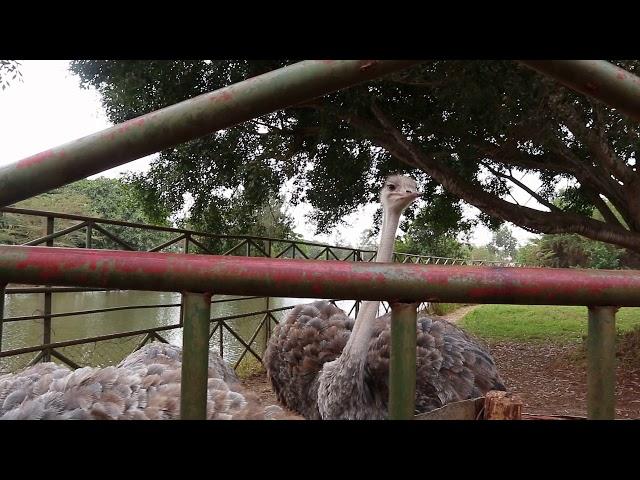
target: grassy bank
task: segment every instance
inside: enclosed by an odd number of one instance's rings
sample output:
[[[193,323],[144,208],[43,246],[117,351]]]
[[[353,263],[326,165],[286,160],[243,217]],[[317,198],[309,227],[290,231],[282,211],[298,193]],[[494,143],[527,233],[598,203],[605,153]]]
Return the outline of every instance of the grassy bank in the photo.
[[[479,337],[489,340],[568,343],[579,343],[587,333],[587,307],[551,306],[491,305],[483,305],[466,315],[459,323],[465,330]],[[621,308],[616,316],[616,325],[619,331],[626,332],[640,325],[640,308]]]

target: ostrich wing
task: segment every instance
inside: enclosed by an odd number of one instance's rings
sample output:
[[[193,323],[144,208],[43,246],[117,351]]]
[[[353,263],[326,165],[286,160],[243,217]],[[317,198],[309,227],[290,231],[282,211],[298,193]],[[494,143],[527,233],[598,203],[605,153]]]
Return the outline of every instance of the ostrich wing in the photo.
[[[479,341],[471,337],[459,328],[443,319],[421,315],[417,323],[416,407],[416,411],[420,413],[427,412],[451,402],[478,397],[493,389],[504,390],[505,388],[490,353]],[[390,335],[390,313],[376,319],[376,329],[368,353],[366,378],[386,406],[388,394],[389,357]]]
[[[339,357],[351,333],[355,321],[331,303],[322,301],[295,307],[282,323],[275,328],[264,357],[268,377],[279,401],[290,409],[303,415],[308,419],[320,419],[317,405],[319,374],[324,364]],[[430,411],[452,402],[481,396],[491,389],[505,390],[494,362],[487,349],[477,340],[471,337],[459,328],[443,319],[423,315],[419,317],[417,324],[417,357],[416,410],[421,413]],[[367,388],[373,395],[371,408],[376,411],[372,418],[383,418],[387,416],[390,333],[390,313],[376,319],[375,329],[370,342],[364,378]]]
[[[18,373],[0,377],[0,419],[179,419],[180,407],[181,351],[180,347],[162,343],[150,343],[128,357],[116,367],[96,368],[86,367],[74,371],[49,363],[36,365]],[[256,419],[287,418],[279,406],[262,407],[256,395],[243,388],[232,370],[214,353],[209,354],[207,409],[207,419]]]
[[[292,410],[302,414],[308,419],[320,419],[317,404],[318,375],[325,363],[332,361],[340,355],[349,337],[354,321],[346,315],[344,311],[329,302],[320,301],[309,304],[296,306],[274,330],[263,359],[268,377],[279,401]]]

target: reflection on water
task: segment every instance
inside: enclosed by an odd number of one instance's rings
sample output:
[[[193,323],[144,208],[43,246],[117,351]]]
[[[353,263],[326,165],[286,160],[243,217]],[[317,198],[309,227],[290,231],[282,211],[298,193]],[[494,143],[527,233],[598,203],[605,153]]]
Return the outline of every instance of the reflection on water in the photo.
[[[52,341],[56,342],[178,324],[180,307],[169,307],[137,309],[79,315],[52,319]],[[131,291],[114,291],[108,292],[56,293],[52,294],[52,313],[59,313],[130,305],[179,304],[181,297],[176,293]],[[132,351],[144,339],[144,335],[133,336],[59,348],[58,351],[80,365],[103,366],[116,364]],[[1,347],[3,351],[42,344],[43,332],[43,319],[4,323]],[[17,294],[5,296],[5,318],[42,314],[44,294]],[[267,309],[267,300],[262,298],[212,304],[211,318],[261,311]],[[244,316],[226,322],[247,344],[265,314]],[[225,330],[223,336],[223,350],[225,360],[233,364],[245,348]],[[23,367],[36,356],[37,352],[0,359],[0,372],[15,371]],[[270,309],[310,302],[314,299],[284,298],[269,298]],[[182,329],[177,328],[159,332],[169,343],[182,345]],[[251,347],[261,356],[266,346],[266,331],[261,327]],[[210,345],[215,351],[219,350],[219,329],[211,337]],[[348,312],[354,302],[344,301],[337,304]],[[281,320],[290,310],[273,313],[276,319]],[[214,301],[237,296],[215,296]]]

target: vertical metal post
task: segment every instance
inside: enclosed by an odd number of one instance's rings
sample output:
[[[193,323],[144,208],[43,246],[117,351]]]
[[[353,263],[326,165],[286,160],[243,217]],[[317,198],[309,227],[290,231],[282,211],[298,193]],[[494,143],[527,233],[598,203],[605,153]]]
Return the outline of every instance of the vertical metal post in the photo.
[[[185,292],[184,296],[185,302],[185,315],[183,331],[183,341],[180,414],[182,420],[195,420],[206,419],[209,346],[208,342],[209,332],[209,324],[211,305],[211,293],[197,293]]]
[[[617,307],[589,307],[588,320],[587,357],[587,409],[588,419],[615,419],[615,342],[616,338],[615,319],[615,314],[618,309]]]
[[[181,294],[181,302],[179,316],[179,321],[180,325],[184,325],[184,307],[185,303],[184,294]],[[183,245],[183,252],[184,254],[188,254],[189,250],[189,234],[186,234]]]
[[[88,224],[86,228],[86,235],[85,248],[89,249],[92,248],[92,224]]]
[[[268,314],[265,325],[265,350],[268,343],[269,339],[271,335],[271,319],[270,314]],[[271,245],[271,241],[267,239],[267,253],[270,258],[272,255]],[[270,297],[266,297],[266,310],[269,311],[270,305]]]
[[[250,257],[250,242],[248,239],[246,242],[246,255],[244,256]]]
[[[417,315],[416,304],[395,303],[391,305],[392,310],[391,321],[391,343],[389,375],[389,419],[396,420],[405,420],[413,418],[415,409],[416,371]]]
[[[48,344],[52,343],[51,334],[51,324],[52,302],[52,295],[51,291],[46,291],[44,294],[44,302],[43,335],[43,344]],[[51,235],[54,231],[54,227],[55,217],[46,217],[46,235]],[[42,362],[51,362],[51,356],[50,349],[43,350]],[[48,239],[45,244],[49,247],[54,247],[54,239]],[[50,288],[50,285],[46,286]]]
[[[4,317],[5,292],[5,290],[6,284],[0,284],[0,353],[2,350],[3,329]]]
[[[218,332],[219,330],[219,354],[222,360],[223,358],[224,360],[224,352],[223,335],[223,331],[224,331],[222,322],[221,324],[220,322]]]

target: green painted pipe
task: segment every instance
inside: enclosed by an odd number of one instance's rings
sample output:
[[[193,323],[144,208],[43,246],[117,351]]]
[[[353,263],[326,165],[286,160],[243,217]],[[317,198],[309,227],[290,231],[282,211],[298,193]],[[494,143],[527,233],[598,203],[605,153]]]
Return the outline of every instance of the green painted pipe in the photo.
[[[587,414],[589,419],[598,420],[611,420],[615,418],[615,345],[616,339],[615,316],[618,307],[590,307],[588,315],[587,362]]]
[[[311,60],[297,63],[182,102],[136,118],[102,131],[34,155],[0,169],[0,206],[5,206],[165,149],[283,108],[291,106],[344,88],[403,69],[419,62],[414,61],[365,60]]]
[[[596,99],[620,111],[636,121],[640,121],[640,78],[633,74],[606,61],[600,60],[529,60],[520,62],[537,71],[553,78],[572,89]]]
[[[392,303],[390,359],[389,376],[389,420],[408,420],[413,418],[415,410],[416,374],[417,313],[417,304]]]
[[[184,318],[182,363],[180,416],[184,420],[202,420],[206,418],[209,344],[209,325],[211,302],[211,293],[200,294],[186,292],[184,296]]]

